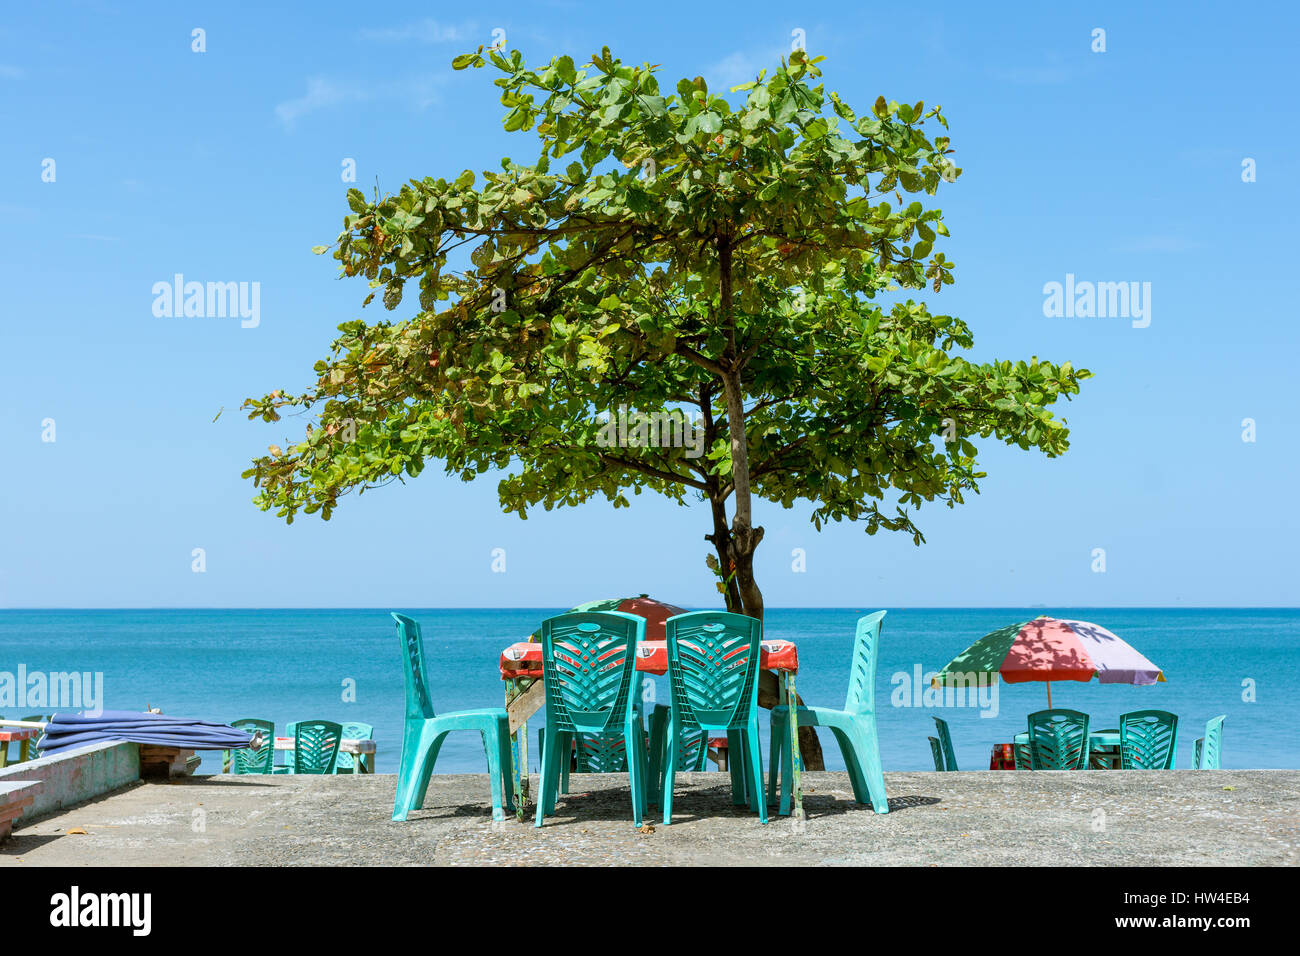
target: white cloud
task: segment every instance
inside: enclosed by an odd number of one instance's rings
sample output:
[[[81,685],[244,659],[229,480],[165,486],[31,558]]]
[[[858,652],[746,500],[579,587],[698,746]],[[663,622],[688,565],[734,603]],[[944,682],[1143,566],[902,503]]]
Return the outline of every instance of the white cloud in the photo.
[[[1065,69],[1057,67],[1022,67],[1017,68],[994,71],[994,75],[1005,81],[1023,85],[1056,85],[1066,82],[1070,76]]]
[[[1024,85],[1057,85],[1067,82],[1072,75],[1058,55],[1048,55],[1047,62],[1036,65],[1024,65],[1001,68],[994,68],[989,71],[992,75],[1004,81]]]
[[[366,98],[366,94],[361,90],[342,86],[330,80],[320,77],[308,78],[306,93],[300,97],[282,102],[275,107],[275,113],[283,124],[290,126],[301,117],[321,109],[347,102],[354,102]]]
[[[1203,248],[1205,244],[1200,241],[1181,236],[1167,235],[1151,235],[1129,239],[1116,246],[1116,251],[1130,253],[1161,252],[1177,253]]]
[[[754,81],[760,70],[767,69],[769,77],[778,66],[783,55],[788,57],[789,50],[779,47],[774,47],[766,51],[734,52],[705,69],[702,74],[709,86],[710,93],[725,94],[731,87]]]
[[[470,39],[471,29],[464,25],[455,25],[443,24],[431,18],[426,18],[419,21],[397,28],[366,29],[362,31],[362,36],[367,39],[383,42],[416,42],[424,44],[440,44],[463,43]]]
[[[317,111],[349,103],[355,103],[380,99],[396,101],[420,112],[441,100],[440,89],[448,77],[440,74],[418,74],[370,87],[353,83],[345,84],[323,77],[308,78],[306,92],[303,96],[282,102],[275,107],[275,113],[285,127],[292,127],[298,119]]]

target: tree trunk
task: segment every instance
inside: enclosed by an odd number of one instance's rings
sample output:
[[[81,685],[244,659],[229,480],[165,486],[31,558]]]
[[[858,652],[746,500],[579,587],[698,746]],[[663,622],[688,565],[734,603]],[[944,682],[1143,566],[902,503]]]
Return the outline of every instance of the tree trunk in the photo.
[[[747,553],[738,554],[736,562],[736,581],[744,602],[744,613],[762,620],[764,611],[762,596],[753,574],[753,553],[763,535],[763,528],[752,528]],[[824,758],[815,729],[809,726],[800,726],[798,730],[799,748],[804,770],[825,770]],[[770,709],[785,702],[781,697],[779,680],[772,671],[762,671],[759,676],[758,701],[760,706]],[[796,705],[804,705],[802,697],[796,693]]]
[[[728,420],[731,426],[733,463],[733,488],[736,495],[736,515],[728,528],[723,502],[713,501],[714,533],[707,538],[714,543],[720,563],[720,571],[726,585],[727,610],[764,620],[763,596],[754,576],[753,556],[764,535],[764,528],[751,526],[750,488],[748,478],[747,445],[744,435],[744,413],[740,395],[740,382],[737,376],[725,382],[728,402]],[[824,770],[824,759],[816,731],[811,727],[799,727],[799,748],[804,769]],[[779,682],[773,671],[761,671],[759,677],[758,704],[769,709],[782,703]],[[803,699],[796,694],[796,705],[803,705]]]

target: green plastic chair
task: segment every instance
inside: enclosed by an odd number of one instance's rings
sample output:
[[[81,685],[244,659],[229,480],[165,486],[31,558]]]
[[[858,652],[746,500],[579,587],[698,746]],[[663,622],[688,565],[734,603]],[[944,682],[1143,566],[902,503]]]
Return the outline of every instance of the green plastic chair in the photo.
[[[411,810],[422,808],[438,753],[447,734],[461,729],[481,733],[487,757],[494,820],[504,820],[503,803],[512,813],[514,808],[509,777],[511,772],[510,736],[508,717],[504,708],[483,708],[436,715],[432,706],[427,668],[419,624],[411,618],[392,612],[402,646],[406,706],[401,757],[392,820],[405,821]]]
[[[574,753],[576,749],[571,742],[570,752],[567,759],[561,758],[561,770],[560,793],[569,794],[569,777],[572,770],[572,766],[576,758]],[[538,728],[537,741],[537,751],[539,756],[545,752],[545,726]]]
[[[876,665],[880,635],[887,612],[882,610],[862,617],[857,622],[846,702],[842,710],[820,707],[798,707],[798,726],[824,726],[832,730],[848,769],[855,799],[860,803],[871,803],[878,814],[889,813],[878,742],[874,701]],[[769,799],[775,799],[779,766],[781,791],[780,814],[790,813],[790,794],[792,787],[792,749],[787,730],[788,707],[781,705],[772,709],[771,726],[771,772]],[[947,740],[946,753],[951,749],[946,724],[938,720],[941,744]],[[955,759],[950,759],[950,769],[956,770]]]
[[[38,755],[38,742],[41,736],[14,743],[15,749],[14,757],[16,762],[36,759]],[[0,768],[5,767],[9,762],[10,755],[8,752],[9,742],[0,743]],[[25,721],[49,721],[51,715],[29,715],[18,719]],[[0,720],[4,719],[4,715],[0,713]]]
[[[20,747],[20,758],[28,761],[39,759],[39,743],[45,734],[42,730],[41,734],[24,742],[26,746],[25,750]],[[52,719],[53,714],[33,714],[19,718],[24,721],[49,723]],[[25,753],[25,757],[21,756]]]
[[[1016,770],[1028,770],[1032,769],[1030,755],[1030,748],[1028,742],[1022,743],[1017,742],[1013,744],[1013,753],[1014,765]]]
[[[733,772],[733,802],[737,801],[738,784],[743,789],[738,801],[758,811],[761,823],[767,824],[757,713],[757,678],[761,647],[761,621],[744,615],[717,611],[698,611],[669,617],[666,629],[671,696],[662,801],[664,825],[671,825],[673,789],[686,734],[702,730],[706,737],[716,733],[727,733],[731,764],[740,756],[740,769]]]
[[[1108,729],[1094,730],[1090,728],[1090,748],[1088,768],[1094,770],[1109,770],[1120,769],[1120,751],[1118,745],[1098,745],[1095,738],[1100,734],[1119,735],[1118,729]]]
[[[1029,748],[1030,767],[1034,770],[1077,770],[1086,768],[1089,754],[1089,715],[1065,708],[1035,712],[1028,716]]]
[[[636,650],[645,633],[645,618],[617,611],[571,612],[545,620],[541,627],[543,669],[546,704],[546,722],[541,763],[541,781],[534,826],[542,827],[545,815],[553,815],[560,785],[561,765],[573,753],[575,737],[588,739],[577,750],[577,764],[590,767],[597,759],[612,763],[619,760],[618,747],[609,738],[622,737],[622,760],[629,774],[634,824],[640,828],[645,804],[646,752],[639,713],[633,705],[634,696],[640,695],[641,674],[635,670]],[[628,757],[628,740],[637,742]]]
[[[937,772],[946,772],[946,767],[940,742],[936,737],[929,736],[927,739],[929,743],[934,767]]]
[[[1220,715],[1208,721],[1204,737],[1196,739],[1194,743],[1193,769],[1221,769],[1222,729],[1226,715]]]
[[[285,751],[275,751],[275,753],[283,756],[283,763],[277,764],[273,763],[270,772],[274,774],[291,774],[296,772],[294,764],[295,751],[290,749]],[[283,736],[294,739],[297,722],[290,722],[285,725]]]
[[[360,740],[373,739],[374,731],[373,725],[359,722],[347,722],[342,725],[342,738]],[[340,751],[337,758],[334,773],[339,774],[356,772],[364,767],[364,757]]]
[[[621,732],[613,735],[577,734],[571,744],[568,760],[561,756],[560,794],[570,793],[570,773],[627,773],[626,750]],[[539,755],[545,752],[545,726],[538,729],[537,750]],[[654,781],[655,754],[651,751],[651,772],[650,783]]]
[[[1175,765],[1178,717],[1171,713],[1159,710],[1143,710],[1120,715],[1120,769],[1160,770],[1173,769]]]
[[[648,804],[658,806],[662,792],[665,764],[665,750],[668,740],[670,709],[668,705],[656,704],[651,714],[649,751],[650,763],[648,786]],[[678,770],[701,772],[705,770],[708,754],[708,733],[702,729],[683,730],[678,758]]]
[[[944,719],[931,715],[936,725],[941,758],[944,766],[936,766],[936,769],[953,772],[958,771],[958,767],[949,727]]]
[[[658,806],[662,790],[664,769],[666,764],[665,749],[667,745],[671,706],[663,704],[656,704],[650,717],[650,759],[649,802]],[[678,755],[678,771],[703,772],[707,766],[709,734],[702,729],[683,730],[681,737],[681,748]]]
[[[275,733],[273,721],[254,718],[245,718],[231,722],[230,726],[250,734],[262,733],[264,742],[260,750],[254,751],[250,748],[242,748],[231,751],[231,774],[269,774],[273,772],[275,751],[274,746]]]
[[[331,774],[334,769],[342,736],[342,726],[336,722],[325,720],[306,720],[296,722],[294,729],[294,774]]]

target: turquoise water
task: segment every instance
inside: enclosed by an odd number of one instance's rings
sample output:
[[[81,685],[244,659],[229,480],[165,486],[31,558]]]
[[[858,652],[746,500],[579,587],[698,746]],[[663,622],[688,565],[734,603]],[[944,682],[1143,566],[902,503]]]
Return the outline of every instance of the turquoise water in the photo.
[[[904,674],[910,691],[915,667],[936,671],[982,635],[1000,626],[1044,614],[1094,621],[1119,634],[1164,670],[1169,682],[1148,687],[1063,683],[1052,684],[1053,705],[1089,712],[1096,727],[1117,727],[1120,712],[1157,707],[1181,716],[1178,766],[1190,766],[1191,743],[1214,714],[1226,713],[1224,765],[1230,768],[1300,768],[1300,609],[1015,609],[891,609],[882,635],[877,690],[880,741],[885,769],[933,769],[926,738],[933,733],[932,714],[948,719],[962,769],[987,768],[990,747],[1024,729],[1025,714],[1047,706],[1043,684],[998,685],[998,716],[985,718],[974,707],[895,706],[901,694],[893,675]],[[0,682],[4,673],[78,671],[103,673],[104,709],[160,707],[168,714],[224,720],[255,716],[284,723],[310,717],[375,724],[380,772],[395,772],[400,749],[403,685],[396,632],[386,610],[0,610]],[[432,666],[435,702],[440,711],[500,704],[504,696],[496,665],[501,647],[529,634],[543,618],[561,609],[402,609],[421,621]],[[800,654],[799,690],[808,703],[842,706],[856,618],[867,609],[769,609],[764,636],[796,640]],[[454,735],[441,751],[439,770],[485,772],[482,749],[473,735]],[[18,718],[41,708],[0,705],[2,715]],[[824,738],[828,768],[843,768],[830,738]],[[217,757],[209,753],[200,772],[217,772]],[[345,684],[355,687],[355,702],[344,700]],[[666,687],[658,681],[658,700],[667,701]],[[536,764],[535,735],[530,745],[530,763]],[[1254,702],[1242,699],[1253,686]]]

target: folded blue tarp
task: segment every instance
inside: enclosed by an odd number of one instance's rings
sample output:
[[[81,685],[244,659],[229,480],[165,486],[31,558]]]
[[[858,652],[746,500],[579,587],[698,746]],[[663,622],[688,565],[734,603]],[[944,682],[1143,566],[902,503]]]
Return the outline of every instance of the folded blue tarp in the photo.
[[[95,717],[72,713],[57,713],[51,718],[39,743],[40,753],[45,755],[110,740],[120,740],[195,750],[216,749],[238,749],[250,746],[250,734],[220,723],[165,715],[127,711],[105,711]]]

